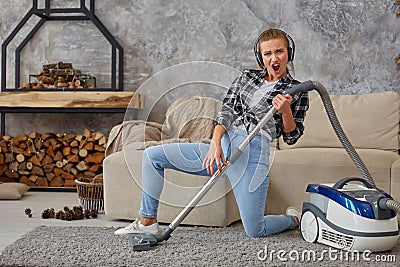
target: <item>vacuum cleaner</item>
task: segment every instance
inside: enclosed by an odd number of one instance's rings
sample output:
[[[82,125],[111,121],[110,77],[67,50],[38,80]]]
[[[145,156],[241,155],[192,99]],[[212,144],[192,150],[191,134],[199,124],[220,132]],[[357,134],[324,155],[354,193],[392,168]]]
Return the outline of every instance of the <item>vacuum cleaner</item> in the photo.
[[[361,174],[363,178],[353,177],[344,178],[333,184],[309,184],[306,190],[310,195],[310,202],[303,202],[300,224],[301,233],[304,240],[311,243],[316,242],[340,249],[351,251],[364,251],[368,250],[372,252],[386,251],[392,249],[397,243],[399,236],[399,228],[397,214],[400,210],[400,203],[395,201],[391,196],[376,186],[368,170],[346,136],[336,116],[326,89],[319,83],[313,82],[314,88],[319,94],[322,100],[330,122],[341,143]]]
[[[372,178],[344,133],[338,121],[326,89],[319,82],[307,81],[294,86],[284,93],[293,96],[300,92],[307,92],[315,89],[320,94],[329,118],[336,133],[353,161],[360,171],[364,178],[346,178],[332,186],[326,185],[309,185],[307,189],[310,194],[310,202],[303,204],[303,213],[300,223],[300,227],[303,238],[309,242],[317,242],[344,249],[353,249],[357,248],[375,250],[386,250],[392,248],[397,241],[399,233],[396,214],[392,211],[400,212],[400,203],[395,201],[387,194],[376,188]],[[161,242],[168,240],[173,232],[227,169],[241,156],[242,152],[256,135],[276,113],[276,109],[272,107],[263,118],[237,148],[232,148],[232,152],[225,165],[221,169],[216,171],[193,198],[163,232],[156,234],[129,234],[130,243],[134,251],[145,251]],[[351,185],[352,180],[364,184],[360,186]],[[379,246],[375,240],[381,241]]]

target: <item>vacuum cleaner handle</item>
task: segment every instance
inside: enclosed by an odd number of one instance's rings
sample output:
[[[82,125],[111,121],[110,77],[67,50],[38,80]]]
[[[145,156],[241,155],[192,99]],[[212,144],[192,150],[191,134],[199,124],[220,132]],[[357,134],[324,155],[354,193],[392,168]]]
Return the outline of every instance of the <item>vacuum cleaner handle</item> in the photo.
[[[352,181],[357,181],[362,183],[368,188],[375,188],[374,186],[365,179],[363,178],[354,177],[350,177],[348,178],[344,178],[340,180],[334,184],[333,188],[337,189],[341,189],[348,183]]]
[[[282,94],[289,94],[292,96],[300,92],[307,92],[313,90],[315,87],[312,81],[308,81],[297,84],[290,88]]]

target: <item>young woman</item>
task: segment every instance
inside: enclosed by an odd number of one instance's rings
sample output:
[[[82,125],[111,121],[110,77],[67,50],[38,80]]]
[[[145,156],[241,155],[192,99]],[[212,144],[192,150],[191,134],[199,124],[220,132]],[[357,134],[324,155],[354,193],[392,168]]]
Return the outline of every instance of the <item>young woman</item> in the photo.
[[[304,128],[303,123],[308,105],[308,93],[301,93],[293,97],[281,93],[299,82],[293,79],[288,70],[288,63],[293,69],[294,45],[293,40],[283,31],[275,29],[269,29],[260,35],[255,45],[255,54],[261,70],[245,70],[235,80],[229,89],[217,118],[211,144],[199,144],[187,143],[171,144],[149,147],[144,151],[142,166],[142,183],[143,189],[140,213],[141,218],[124,228],[116,230],[114,234],[143,233],[155,233],[159,231],[157,220],[158,202],[163,187],[164,169],[169,168],[199,175],[211,175],[226,163],[226,157],[230,155],[231,147],[237,147],[273,105],[278,110],[274,117],[250,143],[236,162],[223,174],[229,178],[239,209],[241,218],[246,234],[250,237],[262,237],[298,227],[299,223],[300,213],[290,207],[284,215],[264,215],[269,179],[269,143],[272,139],[282,136],[284,141],[288,144],[294,144],[303,133]]]

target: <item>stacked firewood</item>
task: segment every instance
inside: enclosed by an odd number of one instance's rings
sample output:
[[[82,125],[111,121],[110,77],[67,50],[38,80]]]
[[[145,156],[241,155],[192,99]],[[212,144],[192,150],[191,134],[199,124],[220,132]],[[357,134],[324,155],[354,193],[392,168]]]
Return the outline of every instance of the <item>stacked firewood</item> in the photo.
[[[400,10],[397,10],[396,14],[399,15],[400,15]],[[396,0],[397,4],[399,5],[400,4],[400,0]],[[399,59],[400,61],[400,57],[399,55]],[[399,63],[400,65],[400,62]]]
[[[42,72],[38,75],[29,75],[33,77],[38,81],[34,82],[30,81],[22,84],[21,89],[40,89],[45,88],[49,89],[54,88],[67,88],[72,89],[91,88],[95,87],[94,77],[89,76],[91,75],[82,74],[81,71],[73,68],[72,63],[67,63],[60,62],[56,63],[46,64],[42,66]]]
[[[75,186],[74,179],[82,179],[91,178],[102,173],[102,164],[105,154],[104,154],[107,141],[107,137],[101,133],[85,129],[84,133],[79,135],[71,134],[61,134],[32,132],[28,135],[24,133],[14,137],[8,136],[0,136],[0,181],[9,182],[11,181],[24,183],[30,186],[48,187],[71,187]]]

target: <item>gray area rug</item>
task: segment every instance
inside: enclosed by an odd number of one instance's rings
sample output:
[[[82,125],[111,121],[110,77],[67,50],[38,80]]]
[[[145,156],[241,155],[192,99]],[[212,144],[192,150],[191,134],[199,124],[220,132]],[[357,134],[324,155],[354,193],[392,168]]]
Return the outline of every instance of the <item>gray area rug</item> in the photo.
[[[68,227],[40,226],[25,235],[5,249],[0,256],[0,266],[143,266],[284,266],[301,266],[305,265],[330,266],[398,266],[400,261],[400,244],[396,245],[390,252],[355,256],[343,251],[336,250],[320,244],[310,244],[303,241],[299,232],[295,230],[264,238],[254,239],[248,238],[240,227],[213,228],[201,227],[178,227],[168,241],[159,244],[148,251],[140,252],[133,251],[127,236],[113,236],[115,228],[107,227]]]

